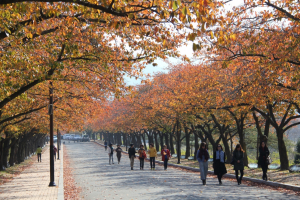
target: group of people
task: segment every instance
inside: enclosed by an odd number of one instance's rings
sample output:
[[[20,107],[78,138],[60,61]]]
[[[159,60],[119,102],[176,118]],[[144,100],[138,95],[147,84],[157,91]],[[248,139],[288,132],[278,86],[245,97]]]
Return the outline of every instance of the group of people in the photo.
[[[221,145],[219,143],[213,155],[213,163],[214,173],[217,177],[220,185],[222,185],[222,179],[223,175],[227,173],[227,170],[225,165],[226,159],[226,155]],[[244,151],[241,145],[237,144],[232,156],[232,160],[231,164],[233,164],[238,185],[242,184],[242,180],[244,173]],[[208,160],[210,157],[208,152],[206,143],[202,142],[198,151],[197,152],[196,156],[199,163],[200,173],[201,178],[203,185],[206,185],[206,181],[208,170]],[[270,153],[267,146],[265,142],[261,142],[259,149],[259,154],[258,165],[261,166],[263,173],[262,179],[267,181],[267,174],[268,164],[267,160]],[[240,172],[240,177],[239,175]]]
[[[38,146],[36,152],[38,160],[38,162],[41,162],[42,161],[41,157],[42,153],[42,147],[40,146]],[[53,153],[54,159],[56,162],[56,157],[57,149],[55,145],[53,147]]]
[[[226,155],[224,151],[222,145],[218,144],[213,154],[213,163],[214,173],[217,177],[220,185],[222,185],[222,176],[228,172],[225,165],[226,159]],[[242,180],[244,173],[244,151],[241,145],[237,144],[232,156],[232,160],[231,164],[233,164],[238,185],[242,184]],[[198,151],[197,152],[196,157],[199,163],[200,175],[203,185],[206,185],[206,181],[208,170],[208,161],[210,157],[206,143],[202,142]],[[128,153],[130,161],[131,170],[133,170],[134,162],[136,157],[136,153],[138,153],[138,157],[140,162],[140,170],[144,170],[144,161],[147,157],[147,155],[143,145],[140,145],[138,152],[136,151],[133,144],[130,144],[130,148],[128,149]],[[259,154],[258,165],[261,166],[263,173],[262,179],[267,181],[267,174],[268,164],[267,159],[269,155],[269,151],[267,146],[266,146],[265,142],[261,142],[259,149]],[[148,151],[150,158],[150,164],[151,170],[155,170],[155,158],[157,158],[157,152],[152,143],[148,146],[150,147]],[[165,144],[161,152],[162,160],[164,163],[164,170],[167,170],[168,161],[171,157],[170,152]],[[108,152],[109,158],[109,164],[113,163],[113,150],[112,144],[109,144]],[[117,145],[116,152],[118,160],[118,164],[120,163],[122,148],[121,150],[120,145]],[[107,150],[107,143],[105,140],[105,150]]]
[[[144,162],[147,157],[146,150],[144,149],[144,145],[140,145],[138,152],[137,152],[133,144],[130,144],[130,148],[128,149],[128,153],[130,161],[131,170],[133,170],[134,162],[137,153],[138,153],[138,157],[140,162],[140,170],[144,170]],[[157,158],[157,152],[152,143],[149,145],[149,149],[148,151],[150,158],[150,164],[151,170],[155,170],[155,158]],[[171,157],[170,151],[168,150],[166,145],[164,145],[164,149],[161,151],[162,159],[163,163],[164,161],[164,170],[167,170],[168,161]],[[105,148],[108,152],[109,158],[109,165],[114,164],[113,159],[113,154],[114,150],[112,144],[109,144],[107,148],[107,143],[105,140],[104,144]],[[118,159],[118,164],[120,163],[122,150],[118,144],[116,150],[116,154]]]

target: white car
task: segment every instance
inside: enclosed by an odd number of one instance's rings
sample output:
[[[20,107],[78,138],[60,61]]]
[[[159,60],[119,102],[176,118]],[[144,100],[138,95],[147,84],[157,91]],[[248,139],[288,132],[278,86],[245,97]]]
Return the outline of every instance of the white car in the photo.
[[[79,135],[75,135],[73,140],[79,142],[77,141],[81,141],[82,137]]]
[[[64,140],[68,140],[70,136],[70,134],[65,134],[62,136]]]
[[[69,139],[70,140],[74,140],[75,134],[70,134]]]
[[[57,142],[57,136],[54,135],[53,138],[53,142]]]

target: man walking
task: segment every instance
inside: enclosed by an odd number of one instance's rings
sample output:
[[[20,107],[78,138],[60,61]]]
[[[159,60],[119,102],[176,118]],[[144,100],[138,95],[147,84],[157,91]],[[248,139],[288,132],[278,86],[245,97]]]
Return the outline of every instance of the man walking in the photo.
[[[135,156],[136,152],[133,144],[130,144],[130,148],[128,150],[129,158],[130,160],[131,170],[133,170]]]
[[[42,149],[39,145],[36,151],[38,159],[38,162],[41,162],[41,157]]]
[[[104,140],[105,152],[107,149],[107,141]]]

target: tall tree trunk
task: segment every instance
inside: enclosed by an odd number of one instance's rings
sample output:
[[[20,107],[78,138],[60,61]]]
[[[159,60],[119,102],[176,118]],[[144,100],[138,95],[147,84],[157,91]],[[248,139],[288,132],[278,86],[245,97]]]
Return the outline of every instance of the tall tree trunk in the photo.
[[[0,140],[0,171],[4,170],[3,169],[4,164],[3,163],[3,156],[4,156],[3,152],[3,148],[4,138],[1,137]]]
[[[181,131],[179,129],[180,123],[179,125],[179,120],[177,120],[177,127],[176,138],[177,146],[176,144],[177,150],[177,157],[178,161],[177,164],[180,164],[181,154]]]
[[[169,135],[167,134],[165,134],[165,146],[166,144],[169,149],[171,146],[169,140]],[[163,145],[162,148],[160,149],[163,149]]]
[[[169,139],[170,143],[171,154],[175,154],[174,141],[174,136],[170,131],[169,135],[170,133],[170,141]],[[165,134],[168,135],[168,133]]]
[[[159,146],[158,135],[157,131],[154,131],[155,145],[156,150],[159,151]]]
[[[145,136],[145,132],[143,132],[142,136],[141,134],[143,142],[145,149],[146,150],[147,150],[147,146]]]
[[[17,147],[16,149],[17,145],[17,140],[18,140],[17,138],[13,138],[11,142],[12,143],[11,147],[10,156],[9,162],[10,166],[14,166],[15,160],[17,159],[15,159],[17,152]]]
[[[225,152],[227,159],[227,163],[230,163],[232,159],[232,155],[230,151],[229,144],[228,146],[228,141],[226,137],[227,136],[222,136],[223,145],[224,145]]]
[[[161,149],[163,149],[164,141],[165,134],[164,136],[165,133],[158,131],[159,137],[159,141]],[[169,146],[169,148],[170,148],[170,147]]]
[[[280,160],[281,166],[281,170],[289,170],[289,163],[288,156],[285,143],[283,137],[283,130],[277,129],[276,130],[278,142],[278,147]]]
[[[187,127],[184,127],[185,131],[186,146],[186,150],[185,157],[187,160],[190,155],[190,148],[191,150],[190,145],[190,135]]]
[[[196,157],[198,149],[199,149],[199,144],[198,135],[197,135],[195,130],[193,130],[194,132],[195,144],[194,159],[194,160],[198,159]]]

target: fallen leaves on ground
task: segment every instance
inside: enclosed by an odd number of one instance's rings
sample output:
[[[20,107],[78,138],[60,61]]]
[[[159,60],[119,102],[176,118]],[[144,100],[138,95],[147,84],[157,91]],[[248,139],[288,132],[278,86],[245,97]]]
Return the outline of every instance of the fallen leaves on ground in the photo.
[[[66,200],[70,199],[75,200],[79,200],[80,198],[80,196],[81,188],[76,186],[75,181],[73,177],[73,168],[70,167],[70,164],[69,159],[67,153],[67,148],[64,148],[63,157],[64,155],[64,160],[63,162],[64,166],[63,171],[64,177],[64,199]]]

